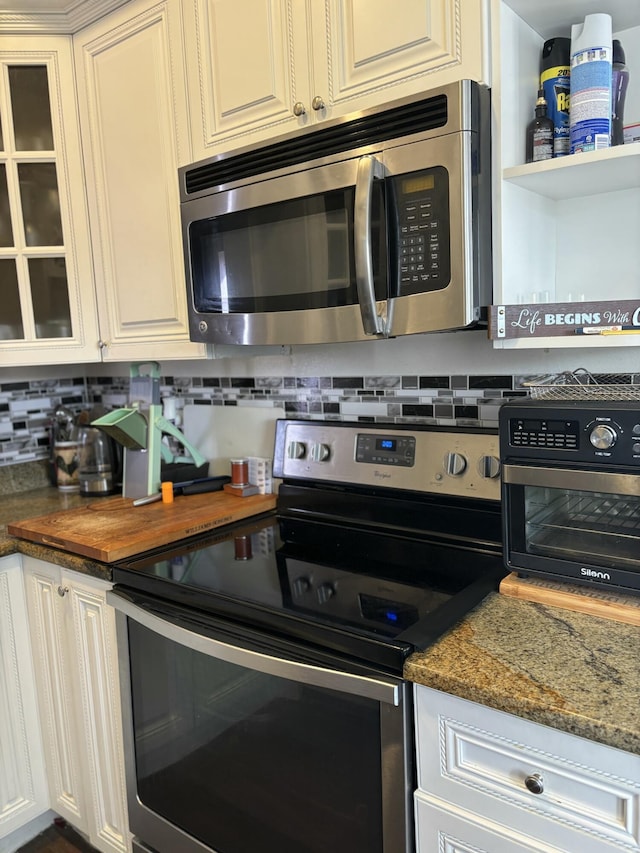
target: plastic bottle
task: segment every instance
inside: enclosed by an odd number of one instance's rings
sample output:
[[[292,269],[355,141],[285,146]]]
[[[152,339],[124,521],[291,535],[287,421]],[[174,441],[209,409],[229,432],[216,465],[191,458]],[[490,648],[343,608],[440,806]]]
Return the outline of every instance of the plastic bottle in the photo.
[[[616,39],[612,44],[613,59],[612,72],[612,103],[611,146],[624,144],[624,133],[623,116],[626,93],[629,80],[629,73],[626,63],[625,54],[620,41]]]
[[[574,24],[571,31],[570,124],[571,152],[576,153],[610,147],[611,123],[612,46],[612,17],[605,13],[595,13],[586,16],[583,24]]]
[[[535,116],[527,126],[526,137],[526,163],[532,163],[553,158],[554,126],[553,120],[547,116],[547,105],[543,90],[539,88],[535,109]]]
[[[570,97],[570,69],[571,39],[566,37],[554,37],[544,42],[541,58],[541,69],[540,84],[544,91],[549,116],[553,122],[554,128],[553,156],[558,157],[570,154],[570,115],[569,111]]]

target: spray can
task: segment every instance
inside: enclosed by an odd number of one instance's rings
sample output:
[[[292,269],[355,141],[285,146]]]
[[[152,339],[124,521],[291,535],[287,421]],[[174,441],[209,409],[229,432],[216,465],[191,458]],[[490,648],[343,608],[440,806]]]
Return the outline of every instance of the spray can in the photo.
[[[585,152],[609,147],[611,130],[612,40],[612,17],[605,13],[595,13],[586,16],[583,24],[573,24],[571,33],[570,124],[571,153]]]
[[[553,157],[564,156],[570,154],[570,114],[569,110],[570,98],[570,66],[571,38],[555,37],[544,42],[541,59],[541,68],[540,83],[547,105],[549,118],[553,121],[554,132],[553,147]]]

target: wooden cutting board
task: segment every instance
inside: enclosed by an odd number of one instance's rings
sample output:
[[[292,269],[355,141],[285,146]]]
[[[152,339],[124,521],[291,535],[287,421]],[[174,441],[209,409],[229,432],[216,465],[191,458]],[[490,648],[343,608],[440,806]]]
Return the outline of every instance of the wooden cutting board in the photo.
[[[530,577],[519,578],[516,573],[512,573],[501,581],[499,589],[501,594],[531,602],[545,604],[633,625],[640,626],[640,596],[597,589],[579,585]]]
[[[57,512],[9,524],[7,530],[11,535],[100,561],[110,563],[219,527],[274,509],[276,504],[276,494],[239,497],[221,492],[176,497],[172,504],[160,502],[134,507],[131,499],[119,497],[99,499],[79,508]]]

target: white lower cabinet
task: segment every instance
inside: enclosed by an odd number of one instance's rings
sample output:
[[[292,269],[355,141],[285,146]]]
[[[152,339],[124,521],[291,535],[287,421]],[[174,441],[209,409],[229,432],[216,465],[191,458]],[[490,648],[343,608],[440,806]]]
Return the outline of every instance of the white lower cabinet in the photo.
[[[16,831],[48,809],[48,797],[31,655],[21,563],[18,554],[0,559],[0,839]]]
[[[569,853],[611,853],[615,851],[640,851],[640,757],[416,684],[415,693],[418,790],[415,795],[416,809],[417,853],[468,851],[491,853],[518,853],[530,850]]]
[[[88,837],[92,845],[105,853],[131,850],[127,817],[114,613],[105,603],[105,595],[111,584],[29,557],[23,557],[24,573],[51,808]]]

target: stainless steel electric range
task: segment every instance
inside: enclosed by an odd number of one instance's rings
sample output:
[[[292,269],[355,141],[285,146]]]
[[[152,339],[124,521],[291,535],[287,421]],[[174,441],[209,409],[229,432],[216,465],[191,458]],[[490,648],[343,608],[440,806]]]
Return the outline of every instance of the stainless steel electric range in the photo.
[[[333,422],[282,420],[277,423],[273,474],[282,479],[276,511],[134,559],[114,569],[115,588],[108,598],[117,610],[130,824],[137,850],[164,853],[245,853],[270,850],[288,853],[406,853],[413,850],[412,793],[415,783],[410,685],[401,676],[407,656],[429,645],[495,588],[503,575],[497,431]]]

